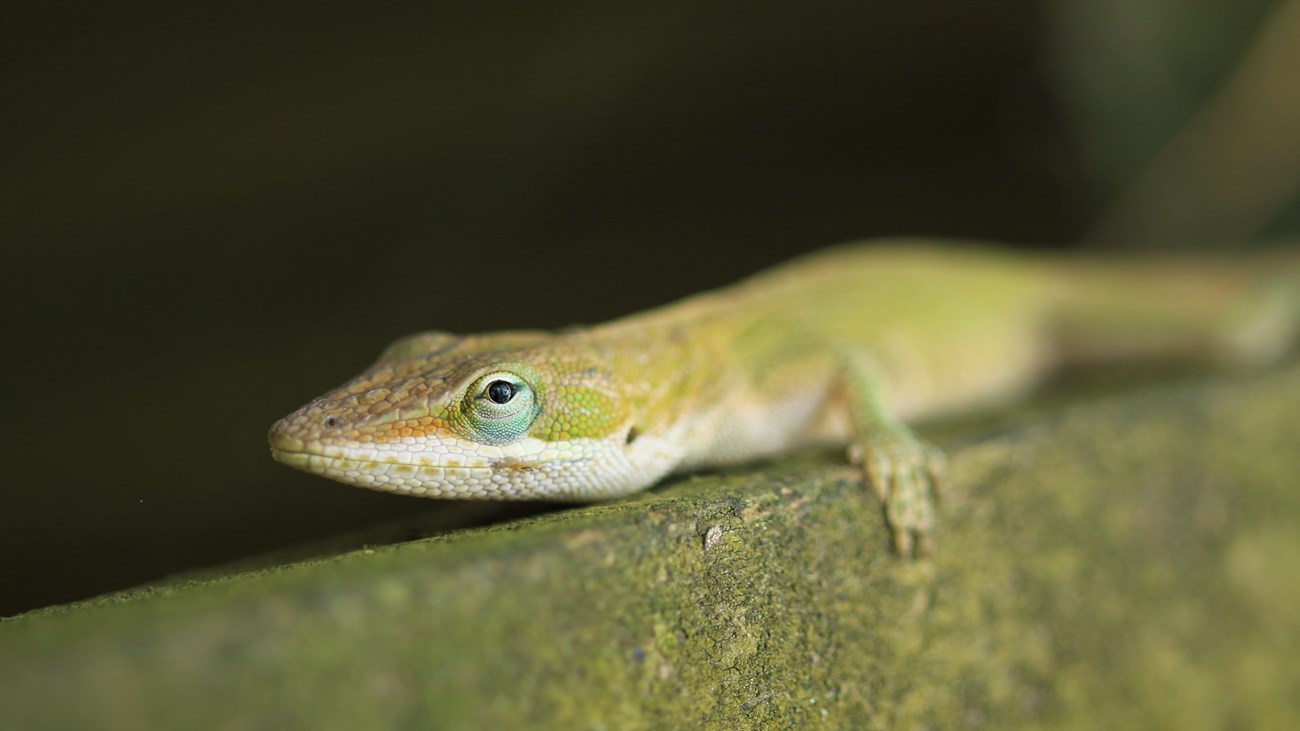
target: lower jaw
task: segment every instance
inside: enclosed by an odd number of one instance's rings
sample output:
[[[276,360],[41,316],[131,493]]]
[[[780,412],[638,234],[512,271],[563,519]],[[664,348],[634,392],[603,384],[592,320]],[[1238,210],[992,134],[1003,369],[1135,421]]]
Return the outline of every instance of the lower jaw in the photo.
[[[302,469],[306,469],[311,455],[304,452],[282,450],[272,446],[271,451],[272,456],[276,461],[294,468]]]
[[[509,491],[502,492],[493,482],[493,469],[487,465],[456,465],[452,466],[418,465],[401,462],[377,462],[370,460],[353,460],[346,457],[331,457],[303,451],[289,450],[271,447],[272,457],[277,461],[290,467],[340,483],[369,490],[418,497],[450,499],[510,499]]]

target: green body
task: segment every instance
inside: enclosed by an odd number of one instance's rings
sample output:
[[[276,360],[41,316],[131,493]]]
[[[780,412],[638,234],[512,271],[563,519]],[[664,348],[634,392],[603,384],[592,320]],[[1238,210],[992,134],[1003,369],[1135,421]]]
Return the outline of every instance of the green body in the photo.
[[[640,490],[672,472],[769,456],[810,444],[843,443],[882,499],[900,552],[926,551],[934,531],[933,503],[942,478],[942,458],[903,425],[914,419],[964,411],[1010,398],[1066,363],[1173,357],[1255,364],[1284,351],[1298,323],[1297,277],[1268,263],[1111,263],[1036,257],[989,249],[903,241],[840,247],[807,257],[727,288],[595,327],[557,332],[509,332],[471,336],[429,332],[398,341],[365,373],[275,424],[270,438],[276,458],[293,466],[364,487],[431,497],[594,499]]]

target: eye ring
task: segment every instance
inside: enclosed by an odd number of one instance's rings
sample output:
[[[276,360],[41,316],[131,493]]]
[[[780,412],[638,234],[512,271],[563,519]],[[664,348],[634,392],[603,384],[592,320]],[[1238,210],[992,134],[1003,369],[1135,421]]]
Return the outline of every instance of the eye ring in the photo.
[[[499,405],[504,405],[510,402],[514,397],[518,390],[514,384],[505,380],[494,380],[488,384],[484,390],[483,395],[490,401]]]
[[[512,443],[526,436],[541,411],[541,405],[528,381],[510,370],[498,369],[478,376],[466,391],[454,417],[459,427],[482,443],[500,445]]]

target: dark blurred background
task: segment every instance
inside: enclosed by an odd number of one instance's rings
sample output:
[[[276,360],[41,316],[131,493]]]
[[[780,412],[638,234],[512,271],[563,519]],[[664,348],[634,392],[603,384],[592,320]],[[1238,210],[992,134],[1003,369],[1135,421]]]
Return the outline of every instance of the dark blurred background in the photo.
[[[0,442],[0,616],[450,508],[444,504],[367,492],[289,470],[270,460],[264,434],[271,421],[360,370],[395,336],[430,328],[459,332],[597,322],[718,285],[803,252],[845,240],[902,233],[982,238],[1023,246],[1211,246],[1290,233],[1299,227],[1300,112],[1295,1],[947,0],[802,4],[667,0],[655,3],[429,3],[421,9],[370,14],[307,3],[264,3],[256,12],[149,2],[91,10],[48,4],[8,18],[0,47],[0,236],[3,243],[4,437]]]

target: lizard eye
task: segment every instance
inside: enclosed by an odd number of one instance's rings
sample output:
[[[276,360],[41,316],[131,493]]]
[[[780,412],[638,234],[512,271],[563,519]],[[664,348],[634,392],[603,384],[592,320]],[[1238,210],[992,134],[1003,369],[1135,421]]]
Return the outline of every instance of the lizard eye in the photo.
[[[524,379],[510,371],[496,371],[480,377],[468,389],[460,407],[465,426],[479,439],[488,444],[505,444],[525,436],[539,412],[540,405],[533,391]]]
[[[503,380],[495,380],[488,385],[484,393],[485,396],[494,403],[501,405],[507,404],[514,398],[516,391],[514,384]]]

